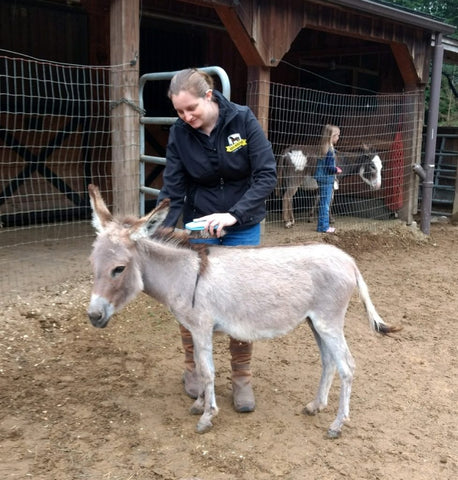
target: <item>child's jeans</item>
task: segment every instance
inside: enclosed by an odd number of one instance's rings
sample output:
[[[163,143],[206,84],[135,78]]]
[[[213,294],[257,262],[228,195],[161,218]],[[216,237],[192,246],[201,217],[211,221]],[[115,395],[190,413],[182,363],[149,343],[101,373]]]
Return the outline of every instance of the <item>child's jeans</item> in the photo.
[[[317,232],[325,232],[329,229],[330,206],[332,198],[333,192],[333,182],[326,183],[319,183],[319,202],[318,217]]]

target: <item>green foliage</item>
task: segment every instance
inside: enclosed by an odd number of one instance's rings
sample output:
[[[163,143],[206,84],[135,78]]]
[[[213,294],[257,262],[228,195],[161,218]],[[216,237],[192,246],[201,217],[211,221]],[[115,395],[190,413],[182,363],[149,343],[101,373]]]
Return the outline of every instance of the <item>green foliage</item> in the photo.
[[[441,85],[441,89],[439,109],[439,125],[448,126],[458,126],[458,98],[456,97],[458,86],[458,67],[455,65],[444,65]]]
[[[438,126],[458,126],[458,99],[456,95],[458,87],[458,67],[455,65],[444,65],[442,72],[441,87],[439,103],[439,111]],[[425,105],[428,106],[430,99],[430,85],[428,85],[425,92]]]
[[[429,15],[451,25],[458,27],[458,0],[391,0],[390,3],[396,6],[406,8],[413,11]],[[453,37],[458,38],[458,34],[456,31]]]

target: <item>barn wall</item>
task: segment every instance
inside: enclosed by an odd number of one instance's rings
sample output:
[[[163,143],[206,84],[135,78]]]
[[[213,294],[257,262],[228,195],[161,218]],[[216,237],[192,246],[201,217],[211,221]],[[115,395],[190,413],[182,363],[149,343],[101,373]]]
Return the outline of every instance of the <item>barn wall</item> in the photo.
[[[88,18],[86,12],[81,8],[73,6],[37,4],[38,3],[22,0],[11,2],[0,2],[0,48],[17,52],[38,58],[61,62],[81,64],[87,64],[88,58]]]

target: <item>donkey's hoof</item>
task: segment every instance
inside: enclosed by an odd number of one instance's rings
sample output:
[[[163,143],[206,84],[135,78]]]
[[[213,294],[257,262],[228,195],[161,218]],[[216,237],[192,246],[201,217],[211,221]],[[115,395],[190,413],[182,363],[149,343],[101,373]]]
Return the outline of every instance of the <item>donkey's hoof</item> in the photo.
[[[317,414],[318,412],[318,410],[316,409],[312,409],[307,405],[302,411],[302,413],[306,415],[313,416]]]
[[[288,229],[293,227],[295,222],[293,221],[289,221],[285,223],[285,228],[287,228]]]
[[[330,439],[336,439],[341,437],[341,431],[334,430],[332,429],[328,429],[327,433],[327,437]]]
[[[317,403],[313,401],[306,405],[303,410],[303,413],[310,416],[313,416],[322,411],[326,406],[326,405],[317,404]]]
[[[204,410],[203,406],[199,404],[198,405],[196,401],[191,407],[190,410],[190,414],[193,415],[199,415],[203,414]]]
[[[206,423],[202,422],[198,422],[196,426],[196,432],[200,434],[202,434],[208,432],[213,426],[211,422]]]

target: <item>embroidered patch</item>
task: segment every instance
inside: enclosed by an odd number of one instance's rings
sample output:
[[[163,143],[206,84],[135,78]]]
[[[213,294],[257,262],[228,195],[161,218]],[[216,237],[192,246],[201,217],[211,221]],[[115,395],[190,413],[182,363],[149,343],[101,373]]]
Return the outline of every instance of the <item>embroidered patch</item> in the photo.
[[[226,151],[229,152],[233,152],[237,150],[242,147],[247,145],[247,143],[246,139],[242,139],[240,134],[239,133],[236,133],[232,134],[227,137],[228,143],[226,147]]]

